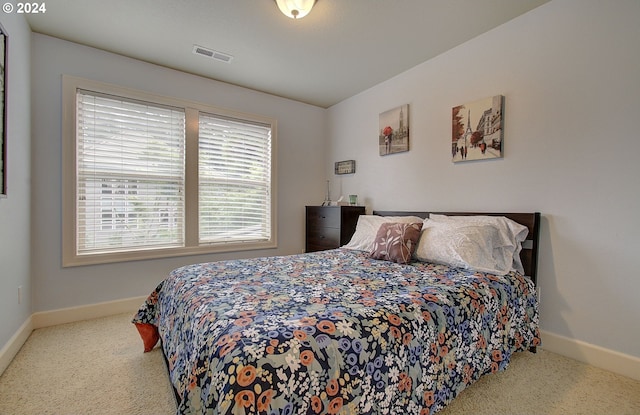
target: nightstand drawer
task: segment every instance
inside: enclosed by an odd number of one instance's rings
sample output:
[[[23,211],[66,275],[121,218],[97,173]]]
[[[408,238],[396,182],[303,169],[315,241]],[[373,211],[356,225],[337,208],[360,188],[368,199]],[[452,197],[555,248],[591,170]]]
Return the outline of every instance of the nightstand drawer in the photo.
[[[308,208],[307,213],[307,224],[312,228],[340,228],[340,223],[341,211],[337,208]]]
[[[315,228],[316,231],[309,235],[307,239],[307,250],[311,252],[312,251],[332,249],[340,246],[340,228]]]
[[[337,248],[348,243],[355,230],[359,215],[365,214],[365,210],[364,206],[306,206],[306,231],[305,252],[311,252]]]

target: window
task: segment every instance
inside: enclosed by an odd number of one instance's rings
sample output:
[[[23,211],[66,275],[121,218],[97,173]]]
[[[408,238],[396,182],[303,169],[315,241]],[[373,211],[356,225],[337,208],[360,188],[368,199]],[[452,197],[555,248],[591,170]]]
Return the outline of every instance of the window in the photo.
[[[261,117],[238,114],[201,104],[163,97],[66,76],[63,80],[64,99],[63,132],[63,265],[68,266],[213,252],[276,247],[272,169],[274,165],[275,121]]]
[[[269,136],[270,127],[239,120],[207,114],[199,114],[199,237],[201,243],[212,242],[238,241],[268,238],[270,230],[270,218],[264,207],[269,205],[271,184],[270,163],[268,158],[263,155],[271,153],[271,142],[264,138]]]
[[[84,255],[159,247],[179,247],[184,245],[184,229],[185,111],[156,105],[101,95],[91,91],[76,90],[76,130],[75,134],[76,150],[76,250],[78,255]]]

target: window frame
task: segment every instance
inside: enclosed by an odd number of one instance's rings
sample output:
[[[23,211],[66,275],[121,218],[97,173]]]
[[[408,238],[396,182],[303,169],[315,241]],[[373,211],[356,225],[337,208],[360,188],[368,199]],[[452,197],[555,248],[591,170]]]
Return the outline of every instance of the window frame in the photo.
[[[205,254],[277,248],[277,191],[276,186],[277,168],[277,121],[273,118],[234,111],[202,103],[164,96],[133,89],[66,75],[63,75],[62,142],[62,261],[63,267],[131,261]],[[183,109],[185,113],[185,147],[184,246],[146,249],[138,249],[114,252],[78,254],[76,237],[77,233],[77,188],[77,160],[76,155],[77,135],[76,92],[82,90],[115,96],[116,97]],[[199,243],[199,188],[198,167],[199,145],[199,117],[200,113],[245,120],[251,123],[258,123],[271,126],[270,221],[270,239],[262,241],[247,241]]]

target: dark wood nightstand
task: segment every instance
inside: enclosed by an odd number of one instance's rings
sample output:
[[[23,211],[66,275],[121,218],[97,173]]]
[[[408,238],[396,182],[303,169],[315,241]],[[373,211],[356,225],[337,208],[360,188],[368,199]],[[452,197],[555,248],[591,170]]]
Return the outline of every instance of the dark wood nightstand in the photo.
[[[306,233],[305,252],[311,252],[337,248],[348,243],[354,233],[359,216],[365,214],[365,206],[306,206]]]

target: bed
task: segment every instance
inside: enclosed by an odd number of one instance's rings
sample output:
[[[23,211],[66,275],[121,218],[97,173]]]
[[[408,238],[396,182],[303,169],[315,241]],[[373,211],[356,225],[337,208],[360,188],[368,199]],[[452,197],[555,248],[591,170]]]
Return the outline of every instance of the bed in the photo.
[[[361,216],[350,243],[338,249],[295,255],[223,261],[190,265],[173,270],[156,288],[133,318],[147,352],[159,343],[164,354],[177,401],[177,414],[392,414],[399,413],[432,414],[441,409],[482,376],[506,369],[514,352],[533,351],[540,344],[535,286],[540,213],[402,212],[374,211],[372,215]],[[495,254],[510,269],[490,273],[483,256],[462,259],[479,265],[444,261],[429,253],[429,247],[451,248],[448,242],[434,243],[455,233],[454,244],[461,245],[461,232],[474,251],[487,249]],[[493,227],[494,220],[504,227],[486,237],[485,230]],[[516,237],[514,247],[496,241]],[[489,245],[482,241],[473,238],[491,239]]]

